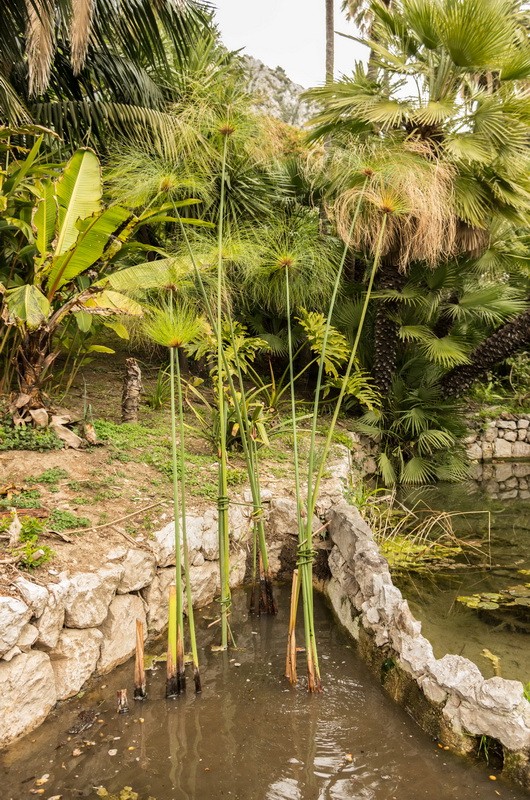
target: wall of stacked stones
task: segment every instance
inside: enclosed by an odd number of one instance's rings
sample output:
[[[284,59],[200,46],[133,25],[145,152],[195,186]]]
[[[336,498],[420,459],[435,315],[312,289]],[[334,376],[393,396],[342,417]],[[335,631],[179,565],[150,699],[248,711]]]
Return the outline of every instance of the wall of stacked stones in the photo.
[[[475,421],[471,423],[472,428],[469,435],[465,441],[468,455],[472,460],[481,461],[489,461],[493,459],[530,459],[530,415],[523,414],[519,415],[506,414],[502,414],[499,418],[486,423]]]
[[[393,585],[387,562],[380,554],[371,531],[355,508],[342,501],[328,513],[328,528],[333,547],[329,557],[331,576],[324,589],[340,621],[357,641],[361,654],[393,698],[403,706],[429,735],[458,753],[478,753],[481,737],[488,737],[497,743],[502,752],[504,762],[503,774],[530,789],[530,703],[524,698],[522,683],[497,677],[485,679],[476,665],[462,656],[448,654],[436,659],[431,644],[421,633],[421,623],[414,618],[399,589]]]

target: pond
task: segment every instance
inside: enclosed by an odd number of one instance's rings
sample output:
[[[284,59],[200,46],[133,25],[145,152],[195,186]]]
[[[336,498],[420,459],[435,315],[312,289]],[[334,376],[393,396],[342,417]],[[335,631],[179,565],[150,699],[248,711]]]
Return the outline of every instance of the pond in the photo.
[[[216,627],[208,627],[218,614],[216,605],[200,613],[198,621],[202,661],[203,693],[195,697],[191,679],[185,696],[166,702],[164,665],[149,675],[149,700],[130,704],[129,714],[116,714],[116,690],[127,686],[132,696],[133,665],[131,661],[94,683],[82,697],[62,705],[40,728],[0,755],[0,782],[3,800],[27,800],[38,790],[35,780],[47,776],[40,797],[67,800],[96,797],[94,787],[102,785],[112,793],[129,784],[145,799],[149,794],[159,800],[420,800],[466,798],[521,800],[525,795],[501,780],[491,781],[492,767],[457,758],[429,739],[404,712],[388,698],[357,655],[354,642],[338,626],[322,597],[317,596],[315,614],[320,647],[324,693],[310,696],[302,686],[292,689],[283,678],[289,599],[288,587],[278,588],[279,612],[277,618],[248,618],[246,592],[234,592],[232,626],[239,648],[225,653],[211,652],[219,636]],[[93,727],[77,735],[68,733],[84,708],[98,711]]]
[[[447,484],[406,493],[402,499],[408,507],[428,507],[435,510],[467,512],[452,519],[454,531],[461,538],[473,541],[479,552],[468,550],[469,562],[462,558],[460,566],[429,572],[395,576],[395,581],[407,599],[415,616],[423,621],[423,634],[431,640],[437,658],[448,652],[463,655],[476,663],[485,677],[491,677],[498,669],[502,677],[519,680],[525,684],[530,681],[530,593],[518,598],[516,615],[509,609],[471,609],[456,599],[461,596],[488,593],[490,597],[504,590],[519,587],[515,593],[524,593],[524,585],[530,583],[530,548],[530,492],[526,489],[530,472],[530,464],[501,464],[485,466],[486,474],[477,474],[477,480],[458,485]],[[491,530],[488,532],[488,516],[483,513],[468,512],[491,512]]]

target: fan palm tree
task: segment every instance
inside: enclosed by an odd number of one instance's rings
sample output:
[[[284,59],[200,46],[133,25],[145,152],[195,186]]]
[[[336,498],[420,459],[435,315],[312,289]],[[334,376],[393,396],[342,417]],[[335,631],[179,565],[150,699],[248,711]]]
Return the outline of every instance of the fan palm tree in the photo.
[[[132,126],[167,127],[168,121],[163,115],[165,103],[171,96],[171,79],[175,64],[183,64],[207,17],[200,3],[193,0],[144,0],[115,3],[110,0],[6,0],[3,6],[4,19],[0,34],[0,114],[10,125],[31,119],[41,122],[70,137],[77,145],[89,134],[95,144],[107,128],[126,130]]]
[[[400,293],[404,275],[417,260],[428,266],[460,255],[475,254],[487,246],[489,228],[498,216],[514,224],[526,224],[530,210],[530,186],[527,176],[527,143],[530,130],[530,96],[523,86],[530,75],[530,48],[518,15],[524,4],[505,0],[395,0],[389,10],[386,3],[373,0],[368,9],[373,16],[372,37],[363,40],[376,56],[377,74],[373,77],[359,64],[351,77],[311,91],[311,96],[323,108],[314,121],[314,137],[332,136],[342,153],[334,186],[340,197],[334,208],[339,230],[344,237],[358,196],[362,170],[351,168],[351,161],[366,160],[364,171],[370,179],[361,220],[350,242],[359,250],[369,255],[383,217],[390,217],[377,289]],[[379,304],[375,319],[373,375],[383,396],[388,393],[394,376],[399,346],[396,306],[387,301]],[[363,144],[365,151],[351,154]]]

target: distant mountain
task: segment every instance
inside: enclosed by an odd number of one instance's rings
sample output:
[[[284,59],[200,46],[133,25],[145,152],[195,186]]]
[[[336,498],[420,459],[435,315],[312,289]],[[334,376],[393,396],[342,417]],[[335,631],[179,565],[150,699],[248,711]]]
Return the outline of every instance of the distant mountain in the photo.
[[[293,82],[287,75],[282,67],[270,68],[260,61],[250,56],[244,55],[242,60],[248,81],[247,90],[256,97],[256,108],[265,113],[278,118],[291,125],[301,127],[315,112],[314,105],[301,100],[301,94],[305,91],[303,87]]]

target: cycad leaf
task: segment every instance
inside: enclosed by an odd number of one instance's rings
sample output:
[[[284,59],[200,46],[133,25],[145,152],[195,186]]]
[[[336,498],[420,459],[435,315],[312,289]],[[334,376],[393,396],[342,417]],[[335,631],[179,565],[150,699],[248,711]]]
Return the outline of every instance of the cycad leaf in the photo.
[[[76,240],[79,233],[79,229],[76,224],[79,219],[85,219],[99,210],[103,191],[100,165],[96,154],[91,149],[81,149],[76,151],[66,166],[61,176],[57,181],[55,190],[59,208],[58,217],[58,233],[55,249],[56,255],[60,255],[68,250]]]

